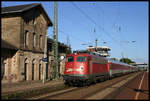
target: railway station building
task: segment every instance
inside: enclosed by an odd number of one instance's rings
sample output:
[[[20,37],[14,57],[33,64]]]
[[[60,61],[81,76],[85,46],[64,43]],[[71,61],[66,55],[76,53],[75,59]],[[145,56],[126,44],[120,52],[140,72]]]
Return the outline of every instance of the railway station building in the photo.
[[[41,4],[38,3],[34,4],[22,5],[10,7],[3,7],[1,11],[1,63],[1,81],[4,82],[17,82],[35,80],[42,80],[44,62],[41,60],[44,56],[45,38],[46,33],[47,35],[47,28],[52,26],[53,25],[50,19]],[[51,73],[53,57],[51,54],[52,43],[53,43],[52,39],[48,38],[47,44],[48,50],[47,54],[49,59],[48,65],[46,69],[46,77],[48,80],[51,74]],[[68,46],[61,43],[59,43],[59,50],[60,55],[63,54],[65,55],[66,49],[70,49]]]

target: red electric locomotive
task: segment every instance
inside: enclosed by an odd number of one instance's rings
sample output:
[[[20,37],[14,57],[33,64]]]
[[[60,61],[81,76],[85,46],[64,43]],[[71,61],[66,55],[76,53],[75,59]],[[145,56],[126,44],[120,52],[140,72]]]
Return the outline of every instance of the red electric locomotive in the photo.
[[[68,54],[66,57],[65,70],[63,77],[63,80],[64,78],[66,84],[75,84],[81,82],[82,82],[81,84],[94,82],[98,80],[101,80],[111,78],[116,76],[125,74],[133,72],[137,69],[136,68],[130,65],[117,61],[112,60],[105,57],[100,56],[100,55],[93,52],[81,51],[80,52],[76,52],[72,54]]]
[[[87,53],[83,51],[82,53],[80,50],[80,53],[77,52],[73,54],[70,54],[66,56],[65,71],[63,77],[67,84],[68,83],[73,83],[80,82],[81,80],[82,84],[84,82],[91,82],[95,81],[94,82],[98,79],[106,77],[107,79],[109,76],[109,74],[107,66],[107,62],[108,62],[107,58],[103,57],[100,57],[100,56],[93,53]]]

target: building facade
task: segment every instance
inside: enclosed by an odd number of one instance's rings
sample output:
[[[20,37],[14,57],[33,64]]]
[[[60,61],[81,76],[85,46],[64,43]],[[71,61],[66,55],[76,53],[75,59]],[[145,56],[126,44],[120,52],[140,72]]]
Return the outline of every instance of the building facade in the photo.
[[[43,71],[42,73],[43,64],[44,64],[41,59],[44,57],[45,36],[46,34],[47,28],[52,26],[52,23],[42,6],[41,4],[31,4],[27,5],[23,5],[10,7],[6,7],[2,8],[1,16],[1,27],[2,25],[1,31],[2,29],[1,38],[1,55],[2,53],[1,60],[1,77],[2,81],[7,82],[14,82],[28,80],[40,80],[42,79]],[[47,67],[47,71],[50,70]]]

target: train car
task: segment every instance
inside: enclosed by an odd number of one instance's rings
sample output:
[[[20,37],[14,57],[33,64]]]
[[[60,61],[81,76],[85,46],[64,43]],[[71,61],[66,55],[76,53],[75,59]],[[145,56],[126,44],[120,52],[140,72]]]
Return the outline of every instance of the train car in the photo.
[[[138,70],[137,66],[132,66],[131,64],[132,70],[132,72],[137,72]]]
[[[132,69],[131,66],[125,63],[124,63],[117,61],[109,59],[108,62],[108,69],[110,77],[114,77],[120,75],[126,74],[131,72]]]
[[[79,53],[75,54],[70,54],[66,56],[65,71],[63,77],[64,79],[67,83],[70,82],[68,83],[81,82],[79,81],[84,82],[93,82],[97,79],[100,78],[98,79],[102,78],[107,77],[109,76],[108,72],[107,63],[107,59],[105,57],[101,57],[97,55],[84,53]]]

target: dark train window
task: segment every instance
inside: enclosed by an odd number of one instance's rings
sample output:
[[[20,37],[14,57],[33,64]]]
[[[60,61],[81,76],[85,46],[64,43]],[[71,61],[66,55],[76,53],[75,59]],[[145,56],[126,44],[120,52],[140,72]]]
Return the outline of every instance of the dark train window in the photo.
[[[67,62],[73,62],[74,60],[74,58],[72,57],[67,57]]]
[[[85,62],[86,61],[86,57],[80,56],[78,57],[77,57],[76,61],[79,62]]]

